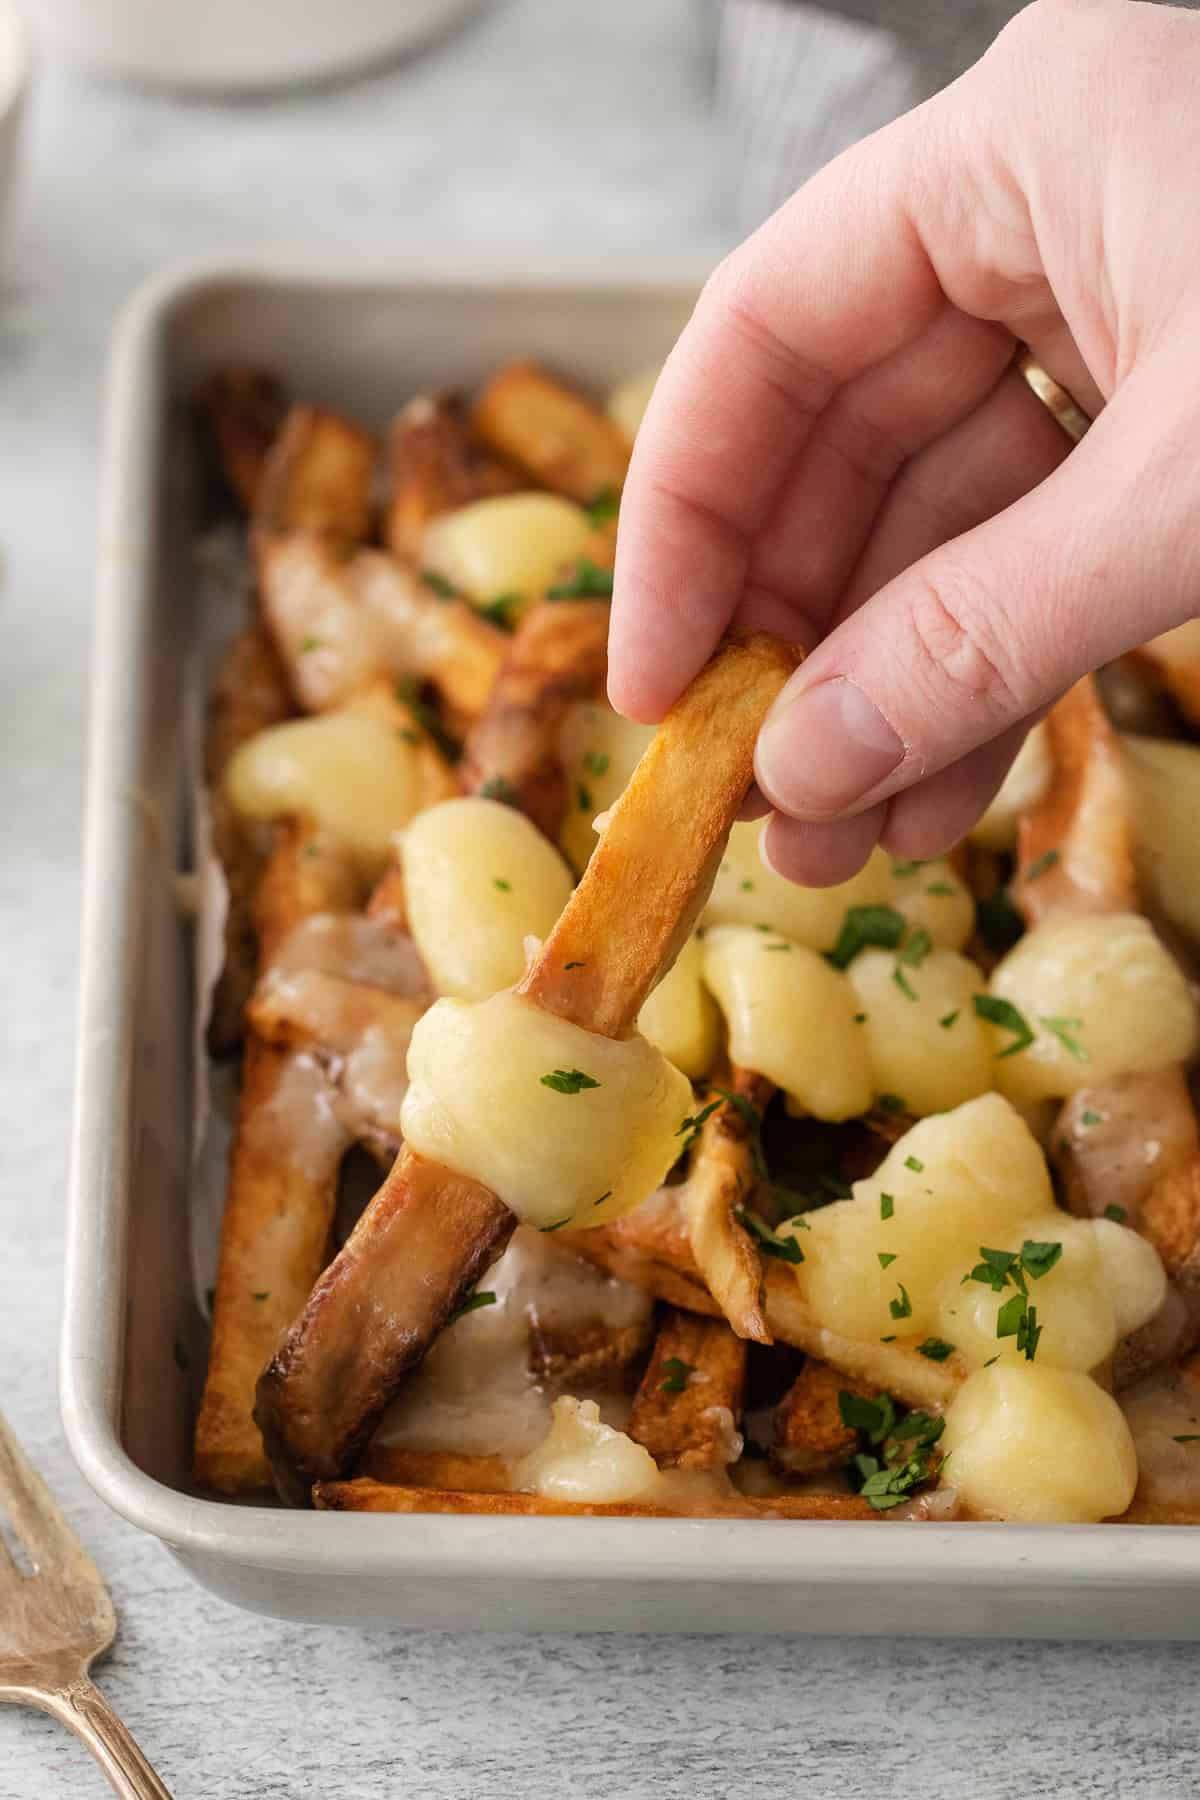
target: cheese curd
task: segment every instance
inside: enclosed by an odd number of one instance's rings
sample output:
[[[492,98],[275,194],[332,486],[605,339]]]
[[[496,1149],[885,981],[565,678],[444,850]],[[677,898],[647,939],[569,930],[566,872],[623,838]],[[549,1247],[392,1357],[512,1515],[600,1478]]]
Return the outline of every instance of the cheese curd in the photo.
[[[408,925],[438,994],[479,1000],[519,981],[525,966],[524,938],[547,935],[572,892],[572,874],[554,848],[524,815],[498,802],[480,797],[457,797],[425,810],[409,826],[400,843]]]
[[[1126,737],[1123,745],[1135,802],[1137,824],[1139,873],[1145,888],[1159,910],[1190,937],[1200,941],[1200,748],[1190,744]]]
[[[760,856],[759,847],[766,820],[734,824],[702,918],[702,924],[766,925],[785,938],[814,950],[830,950],[836,941],[849,907],[891,903],[892,891],[890,860],[880,849],[874,850],[863,869],[848,881],[829,888],[807,888],[793,884],[767,866]]]
[[[1045,725],[1038,722],[1028,733],[997,794],[968,835],[972,842],[982,848],[995,851],[1011,851],[1016,849],[1018,824],[1021,816],[1040,801],[1048,788],[1053,771],[1053,757]]]
[[[1019,1220],[1051,1209],[1053,1198],[1045,1160],[1031,1133],[1012,1107],[997,1094],[987,1094],[945,1113],[922,1120],[900,1139],[871,1178],[854,1184],[853,1196],[807,1214],[808,1230],[800,1234],[806,1260],[795,1268],[796,1278],[820,1325],[843,1336],[868,1342],[892,1334],[928,1333],[938,1327],[941,1283],[976,1260],[980,1244],[1005,1244]]]
[[[892,862],[890,905],[902,914],[910,931],[924,930],[935,945],[957,951],[969,941],[975,926],[975,902],[969,890],[948,862],[936,860],[928,862]]]
[[[659,1485],[660,1473],[650,1453],[626,1434],[602,1422],[597,1403],[564,1396],[555,1401],[550,1429],[544,1440],[518,1463],[513,1472],[513,1488],[568,1502],[602,1504],[647,1500]]]
[[[482,606],[501,598],[512,598],[511,616],[551,587],[565,565],[586,551],[592,529],[586,512],[572,501],[547,493],[533,492],[483,498],[436,518],[426,529],[422,547],[422,566],[449,582],[456,590]]]
[[[413,1150],[491,1188],[522,1221],[544,1229],[601,1224],[641,1203],[660,1184],[680,1153],[680,1124],[693,1108],[692,1088],[686,1077],[640,1036],[617,1043],[544,1011],[510,991],[476,1003],[442,998],[416,1023],[409,1052],[409,1088],[400,1118],[405,1139]]]
[[[1041,1330],[1035,1353],[1039,1365],[1089,1372],[1111,1355],[1117,1341],[1117,1324],[1106,1272],[1090,1222],[1073,1220],[1059,1213],[1021,1222],[997,1247],[1018,1252],[1025,1241],[1062,1244],[1061,1258],[1039,1280],[1027,1276],[1028,1304],[1036,1309],[1036,1321]],[[997,1337],[998,1314],[1018,1290],[1010,1282],[1000,1291],[967,1276],[966,1268],[951,1275],[943,1288],[938,1328],[973,1367],[981,1367],[995,1358],[1026,1360],[1014,1334]]]
[[[659,364],[631,375],[614,387],[608,398],[606,411],[631,442],[636,436],[661,370]]]
[[[244,817],[267,820],[295,814],[334,834],[369,875],[379,872],[387,858],[394,833],[408,821],[421,802],[420,770],[414,750],[388,723],[347,712],[330,712],[321,716],[290,720],[255,734],[232,755],[226,774],[226,790],[236,811]]]
[[[729,924],[706,932],[703,953],[704,980],[716,997],[727,1022],[731,1061],[769,1076],[799,1109],[826,1120],[845,1120],[869,1109],[874,1086],[862,1028],[855,1020],[856,1002],[848,982],[815,951],[778,935]]]
[[[1196,1046],[1196,1010],[1184,976],[1145,919],[1132,913],[1049,918],[1029,932],[994,969],[990,993],[1015,1007],[1035,1035],[1032,1042],[1014,1052],[1015,1032],[991,1024],[997,1087],[1016,1102],[1066,1095],[1126,1073],[1149,1072],[1189,1059]]]
[[[619,799],[657,728],[628,721],[601,702],[583,702],[570,708],[562,725],[558,750],[566,779],[566,805],[559,836],[560,846],[575,869],[582,873],[597,842],[596,819]]]
[[[856,1010],[865,1015],[859,1029],[873,1072],[874,1092],[901,1096],[907,1110],[917,1116],[946,1111],[987,1091],[992,1085],[992,1053],[986,1032],[974,1011],[973,998],[986,985],[983,974],[972,961],[950,949],[932,949],[918,965],[903,965],[892,951],[870,950],[860,953],[848,967],[846,981],[856,1000]]]
[[[1137,1459],[1131,1432],[1116,1402],[1084,1373],[1044,1365],[1040,1359],[1034,1363],[1005,1360],[971,1375],[948,1409],[940,1447],[951,1460],[948,1474],[966,1507],[977,1516],[1033,1523],[1093,1522],[1122,1513],[1130,1505],[1137,1483]]]
[[[641,1034],[689,1078],[699,1081],[712,1066],[719,1048],[719,1017],[716,1005],[702,982],[703,954],[700,941],[694,936],[685,943],[672,968],[652,992],[639,1014],[638,1027]]]

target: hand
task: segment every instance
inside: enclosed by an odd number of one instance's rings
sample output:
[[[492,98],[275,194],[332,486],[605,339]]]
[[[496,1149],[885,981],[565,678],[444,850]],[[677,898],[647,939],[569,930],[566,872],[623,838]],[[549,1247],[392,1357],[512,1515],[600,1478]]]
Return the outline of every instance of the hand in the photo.
[[[965,832],[994,794],[1029,725],[1081,674],[1200,611],[1200,141],[1200,16],[1127,0],[1036,0],[958,83],[825,168],[715,271],[662,373],[638,438],[622,506],[608,691],[616,708],[645,721],[660,718],[732,622],[775,631],[811,649],[764,724],[757,750],[757,786],[775,811],[764,842],[772,864],[792,878],[818,884],[847,879],[877,840],[899,858],[937,855]],[[1019,341],[1098,421],[1075,449],[1012,365]]]

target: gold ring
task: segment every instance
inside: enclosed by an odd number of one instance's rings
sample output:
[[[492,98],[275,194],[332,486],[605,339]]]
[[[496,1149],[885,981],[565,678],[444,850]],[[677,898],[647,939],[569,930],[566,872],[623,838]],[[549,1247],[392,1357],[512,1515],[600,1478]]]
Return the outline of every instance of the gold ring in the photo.
[[[1072,440],[1077,443],[1084,435],[1092,422],[1088,414],[1078,405],[1069,392],[1057,382],[1037,363],[1028,350],[1023,348],[1016,359],[1016,366],[1031,390]]]

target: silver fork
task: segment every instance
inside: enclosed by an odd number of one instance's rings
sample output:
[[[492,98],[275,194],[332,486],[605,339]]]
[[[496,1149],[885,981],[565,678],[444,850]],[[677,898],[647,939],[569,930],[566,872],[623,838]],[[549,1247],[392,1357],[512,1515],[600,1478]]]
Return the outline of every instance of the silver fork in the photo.
[[[113,1643],[117,1623],[112,1603],[99,1573],[0,1414],[0,1517],[5,1517],[30,1564],[30,1573],[19,1567],[0,1535],[0,1700],[43,1709],[73,1730],[95,1756],[115,1790],[127,1800],[172,1800],[169,1793],[122,1722],[87,1676],[91,1663]]]

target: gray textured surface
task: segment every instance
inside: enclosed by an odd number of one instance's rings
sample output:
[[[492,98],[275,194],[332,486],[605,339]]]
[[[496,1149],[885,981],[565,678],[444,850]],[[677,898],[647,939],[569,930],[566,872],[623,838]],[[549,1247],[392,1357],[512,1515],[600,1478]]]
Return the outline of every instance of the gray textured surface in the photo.
[[[288,241],[358,249],[529,245],[601,251],[605,245],[719,252],[725,231],[713,207],[706,79],[690,0],[523,1],[415,65],[352,89],[261,107],[225,108],[127,97],[48,67],[35,108],[21,201],[0,274],[0,821],[0,919],[4,1003],[0,1019],[0,1243],[0,1400],[110,1578],[123,1622],[117,1650],[100,1679],[182,1797],[538,1796],[745,1796],[794,1789],[816,1798],[922,1794],[936,1800],[1191,1795],[1200,1777],[1196,1650],[685,1639],[377,1637],[282,1626],[238,1614],[193,1588],[162,1552],[107,1515],[72,1471],[53,1399],[74,995],[80,780],[101,357],[113,310],[136,278],[161,259]],[[108,1790],[72,1742],[40,1717],[0,1709],[0,1800],[83,1800]]]

